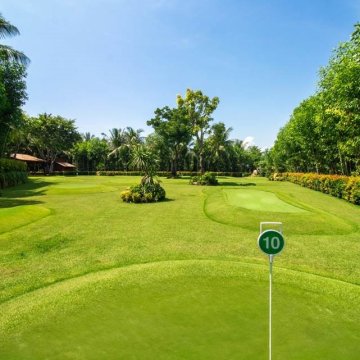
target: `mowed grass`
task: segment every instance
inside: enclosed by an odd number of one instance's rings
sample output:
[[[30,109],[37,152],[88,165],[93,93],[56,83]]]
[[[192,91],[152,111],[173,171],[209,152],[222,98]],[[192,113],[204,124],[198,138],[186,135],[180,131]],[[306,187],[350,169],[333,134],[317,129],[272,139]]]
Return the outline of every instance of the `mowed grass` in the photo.
[[[341,200],[287,183],[275,183],[262,179],[220,179],[223,186],[208,188],[187,185],[187,180],[162,180],[169,200],[158,204],[125,204],[120,201],[119,191],[140,180],[135,177],[79,177],[73,178],[33,178],[29,184],[5,191],[0,201],[1,221],[8,226],[0,235],[0,313],[0,359],[230,359],[264,359],[267,353],[267,325],[268,267],[266,257],[260,253],[256,242],[260,221],[283,221],[286,244],[284,252],[274,260],[274,359],[357,359],[360,352],[360,294],[359,285],[360,235],[359,231],[360,209]],[[11,226],[14,212],[30,214],[35,214],[33,219]],[[259,209],[249,208],[251,201],[262,204]],[[45,209],[46,216],[37,216],[38,208]]]

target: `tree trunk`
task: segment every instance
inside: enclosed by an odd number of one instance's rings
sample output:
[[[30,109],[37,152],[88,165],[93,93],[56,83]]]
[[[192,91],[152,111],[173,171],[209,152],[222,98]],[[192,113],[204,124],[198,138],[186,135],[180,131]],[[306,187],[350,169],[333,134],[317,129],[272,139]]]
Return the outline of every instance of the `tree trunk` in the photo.
[[[54,164],[55,160],[51,160],[49,169],[49,173],[53,173]]]
[[[200,157],[199,161],[200,159],[200,171],[202,175],[205,173],[205,158],[204,153],[205,152],[201,151],[200,154],[199,158]]]
[[[346,171],[345,169],[343,160],[342,155],[340,150],[338,150],[340,162],[341,170],[342,175],[346,175]]]
[[[174,151],[171,155],[171,177],[176,178],[177,176],[177,168],[178,156],[178,152],[179,151],[175,150]]]
[[[205,162],[204,145],[204,134],[202,130],[200,135],[199,142],[199,152],[200,170],[202,176],[205,172]]]

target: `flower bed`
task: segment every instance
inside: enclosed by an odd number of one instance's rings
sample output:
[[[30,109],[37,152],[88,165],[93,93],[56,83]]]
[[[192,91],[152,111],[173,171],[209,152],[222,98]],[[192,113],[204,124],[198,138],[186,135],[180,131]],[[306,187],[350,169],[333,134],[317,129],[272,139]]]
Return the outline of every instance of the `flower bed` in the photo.
[[[356,205],[360,205],[360,177],[350,176],[352,177],[337,175],[329,175],[310,173],[274,173],[269,178],[270,180],[277,181],[287,181],[318,191],[346,200]]]

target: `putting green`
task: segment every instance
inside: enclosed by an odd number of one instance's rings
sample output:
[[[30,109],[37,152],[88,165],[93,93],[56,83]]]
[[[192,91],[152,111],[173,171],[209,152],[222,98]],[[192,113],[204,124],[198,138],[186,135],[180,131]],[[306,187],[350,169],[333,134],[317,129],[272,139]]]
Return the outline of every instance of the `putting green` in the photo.
[[[275,194],[270,192],[257,190],[231,189],[226,189],[222,191],[224,191],[228,202],[230,205],[258,211],[274,212],[297,213],[304,213],[307,211],[305,210],[287,203],[279,199]]]
[[[267,266],[243,264],[237,262],[187,260],[134,265],[95,273],[68,280],[31,292],[0,305],[2,320],[0,327],[0,359],[152,359],[220,359],[239,358],[256,360],[266,358],[267,348],[268,291]],[[360,290],[357,286],[311,275],[275,268],[274,275],[276,280],[273,296],[273,335],[274,357],[280,360],[315,359],[357,359],[360,351],[360,340],[356,315]]]
[[[286,224],[286,232],[290,234],[312,235],[319,234],[327,234],[331,235],[342,234],[349,234],[357,230],[357,224],[349,219],[337,215],[313,206],[311,199],[297,197],[282,193],[274,193],[266,191],[245,189],[227,189],[213,188],[206,190],[206,198],[204,207],[204,211],[207,217],[214,221],[224,224],[241,227],[252,230],[257,229],[260,221],[278,221]],[[338,204],[339,200],[334,198],[329,197],[325,199],[334,207],[339,206],[351,207],[351,205],[344,203]],[[326,195],[314,192],[313,197],[318,196],[323,197]]]
[[[0,233],[4,233],[10,231],[14,229],[31,223],[47,216],[52,212],[47,208],[42,206],[36,205],[22,205],[8,208],[0,208]]]

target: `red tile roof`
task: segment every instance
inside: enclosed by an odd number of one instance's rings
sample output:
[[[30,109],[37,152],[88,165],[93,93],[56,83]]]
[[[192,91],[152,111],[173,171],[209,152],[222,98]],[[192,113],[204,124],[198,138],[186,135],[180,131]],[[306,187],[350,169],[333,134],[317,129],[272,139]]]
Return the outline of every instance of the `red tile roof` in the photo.
[[[71,168],[75,168],[77,167],[72,164],[65,162],[55,162],[61,166],[67,168],[65,167]]]
[[[28,162],[47,162],[44,160],[27,154],[11,154],[10,157],[17,160]]]

